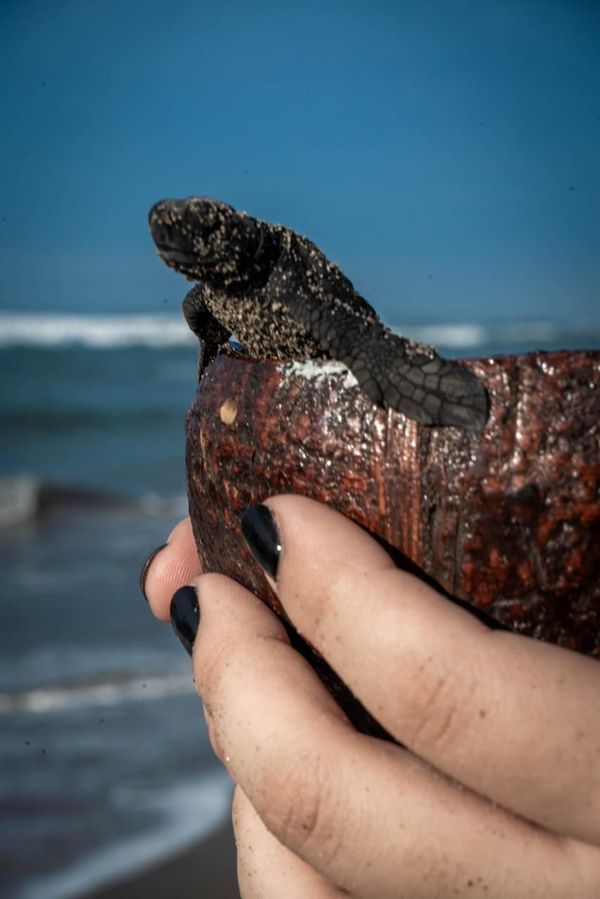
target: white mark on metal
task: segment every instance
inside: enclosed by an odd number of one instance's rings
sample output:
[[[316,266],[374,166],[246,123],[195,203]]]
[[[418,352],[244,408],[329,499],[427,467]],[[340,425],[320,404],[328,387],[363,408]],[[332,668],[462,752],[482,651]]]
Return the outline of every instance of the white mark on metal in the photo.
[[[344,364],[335,360],[308,360],[304,361],[294,360],[282,366],[282,370],[285,377],[294,378],[299,377],[308,380],[318,380],[329,377],[343,375],[342,387],[346,389],[359,385],[356,378]]]

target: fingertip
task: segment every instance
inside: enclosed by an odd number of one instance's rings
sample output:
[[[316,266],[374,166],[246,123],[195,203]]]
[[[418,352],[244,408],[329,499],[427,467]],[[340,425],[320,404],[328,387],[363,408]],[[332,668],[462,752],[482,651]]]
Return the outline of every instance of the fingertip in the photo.
[[[148,601],[148,597],[146,591],[146,583],[149,571],[156,557],[167,545],[166,541],[165,543],[161,544],[148,555],[141,569],[139,577],[139,584],[140,590],[147,603]]]
[[[167,622],[170,620],[170,605],[173,594],[181,587],[194,581],[201,574],[201,567],[192,530],[190,519],[187,518],[177,524],[169,536],[166,544],[153,554],[147,563],[143,572],[144,580],[144,594],[153,613],[159,620]]]
[[[277,495],[266,499],[261,508],[269,511],[273,525],[270,529],[263,526],[260,537],[271,534],[271,552],[261,547],[262,553],[253,553],[269,577],[270,573],[260,556],[268,560],[276,558],[276,590],[284,609],[301,633],[309,637],[318,616],[320,601],[342,574],[351,581],[361,582],[365,577],[370,579],[378,573],[395,568],[392,558],[374,537],[354,521],[331,507],[310,498],[294,495]]]
[[[170,619],[174,631],[187,653],[191,658],[200,619],[200,615],[197,591],[193,586],[186,585],[181,587],[173,594],[170,604]]]
[[[273,637],[288,641],[284,625],[272,610],[262,601],[236,581],[219,573],[212,572],[199,575],[192,583],[196,591],[203,623],[200,631],[203,635],[210,630],[210,641],[218,640],[225,634],[229,640],[249,640],[254,635]]]

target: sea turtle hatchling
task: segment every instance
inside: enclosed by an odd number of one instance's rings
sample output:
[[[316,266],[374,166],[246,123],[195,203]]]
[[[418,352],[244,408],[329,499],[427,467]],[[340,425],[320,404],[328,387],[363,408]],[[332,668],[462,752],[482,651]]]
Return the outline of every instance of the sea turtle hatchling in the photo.
[[[286,227],[270,224],[238,211],[222,201],[201,197],[161,200],[150,210],[149,225],[160,256],[167,264],[198,284],[187,294],[183,306],[186,321],[201,340],[203,369],[232,334],[242,343],[249,356],[258,359],[310,358],[339,360],[349,368],[364,393],[378,405],[392,408],[426,426],[453,426],[479,431],[487,421],[488,401],[486,390],[474,374],[458,362],[443,359],[430,347],[393,334],[335,264],[331,263],[313,243]]]

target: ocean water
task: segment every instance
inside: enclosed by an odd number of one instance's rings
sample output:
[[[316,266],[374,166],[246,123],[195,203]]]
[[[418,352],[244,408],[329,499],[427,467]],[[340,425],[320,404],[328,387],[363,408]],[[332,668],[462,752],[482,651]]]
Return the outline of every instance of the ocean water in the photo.
[[[211,755],[192,681],[189,662],[168,626],[153,620],[136,586],[140,565],[186,511],[184,472],[184,415],[195,391],[196,345],[182,320],[172,316],[85,316],[0,313],[0,770],[0,895],[12,899],[64,899],[83,895],[86,890],[213,831],[227,817],[231,786]],[[453,356],[564,348],[594,348],[600,346],[600,326],[567,330],[551,322],[530,322],[491,328],[476,324],[399,328]]]

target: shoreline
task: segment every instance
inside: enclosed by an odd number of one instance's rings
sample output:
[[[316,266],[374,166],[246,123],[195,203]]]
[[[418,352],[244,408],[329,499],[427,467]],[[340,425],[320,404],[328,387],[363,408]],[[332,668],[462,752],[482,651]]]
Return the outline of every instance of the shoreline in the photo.
[[[80,899],[163,899],[167,896],[171,899],[213,899],[240,899],[237,884],[235,845],[231,824],[229,823],[207,837],[157,863],[100,888],[81,894]]]
[[[235,845],[230,821],[232,785],[225,771],[215,766],[199,779],[181,782],[150,798],[144,805],[149,813],[160,813],[159,823],[144,831],[115,834],[113,841],[58,871],[39,876],[27,884],[19,895],[23,899],[79,899],[83,897],[132,896],[160,897],[176,895],[182,899],[198,895],[198,879],[202,883],[209,878],[206,888],[213,892],[202,892],[201,896],[237,899]]]

